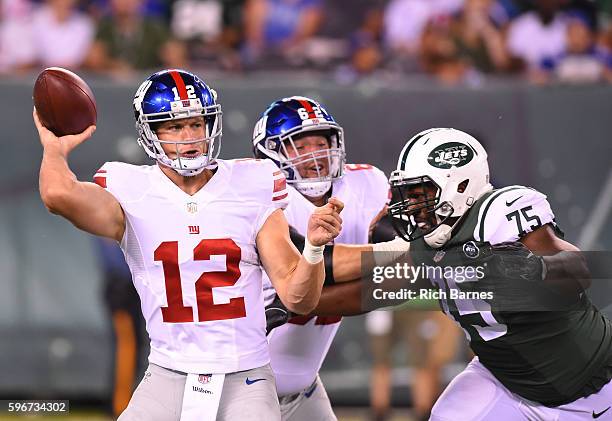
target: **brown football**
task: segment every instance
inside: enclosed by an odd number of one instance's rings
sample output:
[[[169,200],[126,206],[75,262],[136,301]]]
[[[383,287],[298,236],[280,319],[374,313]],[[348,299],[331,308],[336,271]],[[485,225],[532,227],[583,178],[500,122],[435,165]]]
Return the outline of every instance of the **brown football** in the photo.
[[[61,136],[82,133],[88,126],[96,124],[97,116],[96,102],[93,94],[86,82],[73,72],[59,67],[50,67],[41,72],[34,85],[33,98],[38,116],[42,124],[57,136]]]

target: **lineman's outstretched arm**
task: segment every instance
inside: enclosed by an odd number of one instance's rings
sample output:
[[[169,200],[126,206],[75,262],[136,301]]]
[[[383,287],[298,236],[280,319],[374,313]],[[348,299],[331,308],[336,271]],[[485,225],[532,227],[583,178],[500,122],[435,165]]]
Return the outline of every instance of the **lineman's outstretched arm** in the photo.
[[[372,271],[374,265],[385,265],[390,264],[404,255],[409,251],[410,244],[400,239],[395,239],[383,243],[360,245],[336,244],[326,247],[324,254],[326,273],[325,285],[332,285],[338,283],[353,281],[361,278],[362,273],[367,273]],[[292,241],[298,248],[302,248],[305,243],[305,238],[290,226],[290,237]],[[366,254],[372,255],[372,251],[376,251],[375,259],[361,259]]]
[[[571,293],[580,293],[591,286],[591,278],[585,258],[577,247],[570,243],[558,237],[550,225],[545,225],[524,236],[520,241],[530,250],[535,254],[543,256],[543,260],[545,264],[546,270],[545,276],[543,281],[552,287],[562,292]]]
[[[327,286],[324,287],[318,304],[311,314],[319,316],[352,316],[362,314],[368,312],[363,308],[362,299],[362,294],[364,289],[368,288],[365,281],[361,280],[354,280],[356,281],[345,282]]]

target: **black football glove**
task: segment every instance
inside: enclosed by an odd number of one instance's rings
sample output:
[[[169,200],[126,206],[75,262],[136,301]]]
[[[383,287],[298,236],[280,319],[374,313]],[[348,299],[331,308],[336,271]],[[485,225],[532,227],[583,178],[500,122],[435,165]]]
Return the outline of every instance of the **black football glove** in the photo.
[[[483,265],[486,263],[486,270],[489,275],[506,279],[521,279],[527,281],[542,281],[546,276],[546,265],[542,257],[534,254],[522,243],[518,242],[507,242],[494,245],[486,244],[486,246],[480,245],[480,254],[476,257],[470,257],[472,264]]]
[[[266,323],[266,336],[275,328],[283,325],[287,323],[290,318],[294,316],[285,306],[280,299],[278,295],[276,295],[272,303],[265,307]]]

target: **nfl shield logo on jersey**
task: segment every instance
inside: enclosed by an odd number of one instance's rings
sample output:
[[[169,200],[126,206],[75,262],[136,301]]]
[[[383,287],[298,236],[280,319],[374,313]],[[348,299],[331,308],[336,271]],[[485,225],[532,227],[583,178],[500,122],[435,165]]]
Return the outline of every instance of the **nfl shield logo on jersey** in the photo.
[[[197,203],[193,202],[189,202],[186,204],[186,208],[188,212],[193,214],[197,213],[198,207],[197,208]]]
[[[209,383],[211,380],[212,374],[199,374],[198,378],[198,382],[205,384]]]
[[[479,256],[480,252],[479,248],[476,245],[473,241],[469,241],[463,245],[463,250],[465,255],[470,258],[476,258]]]

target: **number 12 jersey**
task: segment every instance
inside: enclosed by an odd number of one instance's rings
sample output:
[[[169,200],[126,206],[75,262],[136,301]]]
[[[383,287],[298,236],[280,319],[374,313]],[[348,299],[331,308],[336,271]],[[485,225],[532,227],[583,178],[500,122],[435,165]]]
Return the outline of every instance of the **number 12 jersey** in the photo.
[[[216,172],[204,187],[193,195],[186,194],[165,175],[158,166],[139,166],[109,161],[95,174],[94,181],[109,191],[119,202],[125,214],[125,232],[120,244],[132,274],[134,284],[141,300],[141,305],[151,343],[149,361],[163,367],[188,373],[228,373],[260,367],[270,362],[265,333],[265,320],[262,289],[262,270],[256,248],[257,234],[271,213],[286,206],[287,191],[284,176],[271,162],[255,160],[218,161]]]

